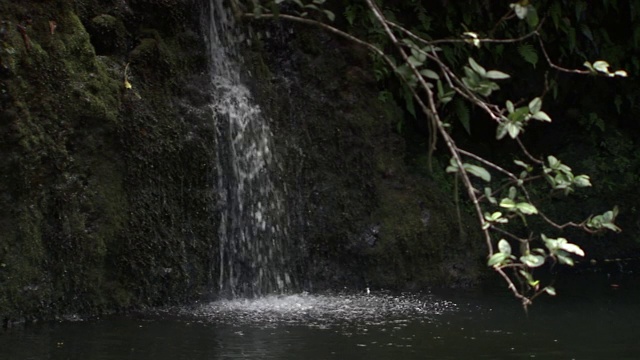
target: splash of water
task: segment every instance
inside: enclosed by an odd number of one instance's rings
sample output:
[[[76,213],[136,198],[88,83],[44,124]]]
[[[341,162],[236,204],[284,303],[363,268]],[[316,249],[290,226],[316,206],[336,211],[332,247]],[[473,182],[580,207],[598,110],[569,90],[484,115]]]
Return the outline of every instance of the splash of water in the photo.
[[[448,312],[457,311],[457,305],[453,302],[436,298],[432,296],[419,295],[378,293],[369,295],[359,294],[317,295],[303,293],[294,295],[269,296],[253,299],[220,300],[193,308],[181,309],[182,314],[208,319],[217,323],[266,325],[289,324],[303,324],[311,326],[330,326],[334,324],[355,323],[361,323],[378,324],[401,321],[413,318],[427,319]]]
[[[251,94],[241,80],[237,44],[242,41],[242,36],[235,28],[233,18],[225,8],[222,0],[211,0],[203,22],[207,31],[207,40],[210,62],[210,74],[214,100],[212,107],[216,124],[217,187],[219,195],[220,221],[218,232],[219,243],[218,272],[218,283],[220,295],[230,297],[242,296],[251,297],[271,293],[282,293],[294,285],[287,266],[286,252],[287,224],[282,192],[273,181],[273,167],[275,162],[273,136],[267,120],[262,115],[260,109],[252,100]]]

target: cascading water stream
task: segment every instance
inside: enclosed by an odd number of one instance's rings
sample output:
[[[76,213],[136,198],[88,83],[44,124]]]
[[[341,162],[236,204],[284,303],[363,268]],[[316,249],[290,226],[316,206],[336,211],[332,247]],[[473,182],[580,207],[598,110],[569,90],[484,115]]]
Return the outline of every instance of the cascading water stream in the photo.
[[[221,295],[229,297],[243,296],[251,297],[272,293],[281,293],[293,286],[287,267],[287,218],[281,189],[276,186],[272,178],[275,161],[272,133],[258,106],[252,102],[250,91],[242,83],[238,64],[240,60],[237,51],[237,44],[241,42],[242,36],[235,28],[233,18],[225,8],[222,0],[209,0],[209,10],[202,21],[205,27],[210,60],[210,73],[214,99],[211,105],[214,115],[212,120],[216,122],[217,178],[217,188],[219,195],[220,223],[218,231],[219,245],[218,284]]]

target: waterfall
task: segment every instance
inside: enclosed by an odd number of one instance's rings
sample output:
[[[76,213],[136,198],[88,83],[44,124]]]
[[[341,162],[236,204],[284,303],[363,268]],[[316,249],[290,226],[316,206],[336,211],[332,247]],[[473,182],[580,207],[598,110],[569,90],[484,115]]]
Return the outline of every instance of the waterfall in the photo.
[[[266,118],[262,115],[259,107],[254,103],[250,92],[241,80],[240,66],[241,60],[238,54],[238,44],[242,43],[242,34],[234,27],[234,19],[223,4],[223,0],[210,0],[208,9],[203,15],[210,61],[210,74],[213,97],[212,109],[216,130],[217,182],[219,217],[218,239],[219,243],[216,268],[220,295],[228,297],[253,297],[271,293],[282,293],[293,286],[287,262],[287,218],[282,189],[273,181],[275,162],[273,136]]]

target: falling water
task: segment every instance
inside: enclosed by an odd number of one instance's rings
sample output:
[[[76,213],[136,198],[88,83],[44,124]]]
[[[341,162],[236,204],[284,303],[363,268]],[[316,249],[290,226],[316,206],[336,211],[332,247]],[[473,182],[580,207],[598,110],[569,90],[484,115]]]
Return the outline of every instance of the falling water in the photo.
[[[203,22],[206,26],[210,63],[210,73],[214,99],[212,107],[216,124],[217,170],[217,185],[220,211],[218,272],[220,293],[225,296],[255,296],[271,293],[282,293],[293,285],[287,268],[285,242],[288,235],[282,190],[275,186],[273,179],[275,160],[272,134],[267,121],[262,115],[259,107],[252,102],[250,91],[241,82],[237,44],[242,43],[242,35],[234,26],[234,20],[222,0],[211,0]]]

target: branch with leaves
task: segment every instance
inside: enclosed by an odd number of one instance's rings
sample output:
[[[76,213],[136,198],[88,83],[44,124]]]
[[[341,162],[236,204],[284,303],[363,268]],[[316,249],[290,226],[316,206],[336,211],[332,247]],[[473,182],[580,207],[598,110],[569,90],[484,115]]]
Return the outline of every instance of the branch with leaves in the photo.
[[[566,196],[580,188],[592,186],[590,178],[584,174],[574,175],[571,168],[552,155],[542,158],[533,157],[520,138],[531,121],[550,123],[553,118],[543,110],[543,99],[546,89],[538,96],[528,101],[506,101],[504,105],[495,104],[490,101],[491,94],[500,90],[499,82],[512,78],[509,74],[496,69],[487,70],[472,57],[460,68],[453,66],[441,55],[443,46],[465,43],[478,48],[484,43],[517,44],[528,39],[537,38],[541,50],[550,68],[566,73],[615,77],[627,77],[625,70],[610,71],[607,61],[584,62],[587,70],[568,69],[554,64],[546,51],[541,33],[544,21],[539,21],[536,9],[527,2],[512,3],[498,22],[526,21],[531,29],[527,34],[511,39],[497,39],[478,36],[476,32],[466,31],[455,39],[430,39],[406,28],[395,21],[391,21],[373,0],[364,0],[365,7],[373,22],[395,50],[395,54],[384,51],[385,47],[359,38],[331,24],[335,17],[331,11],[321,8],[325,0],[313,0],[305,4],[300,0],[277,0],[263,1],[253,0],[250,4],[233,7],[253,10],[244,12],[242,16],[249,19],[282,19],[317,26],[366,48],[383,61],[404,85],[428,120],[431,133],[429,151],[435,151],[438,136],[445,145],[451,159],[445,171],[455,175],[456,182],[461,180],[472,205],[487,247],[487,264],[503,278],[509,288],[525,307],[542,294],[556,295],[555,289],[549,285],[543,286],[534,276],[534,270],[547,263],[574,265],[573,256],[583,257],[585,253],[579,246],[562,237],[551,237],[530,227],[528,219],[536,216],[552,231],[560,231],[571,226],[591,234],[607,230],[617,232],[622,231],[615,224],[618,208],[577,222],[557,223],[539,209],[538,200],[531,194],[530,187],[533,183],[546,182],[551,193]],[[481,111],[496,123],[496,140],[509,138],[516,142],[527,162],[514,157],[512,169],[497,165],[492,161],[460,148],[450,132],[450,124],[443,120],[442,113],[450,102],[456,97]],[[473,177],[486,183],[482,190],[476,187]],[[517,234],[523,227],[527,236]],[[288,13],[284,13],[282,5],[287,5]],[[518,252],[513,250],[513,245],[518,245]]]

